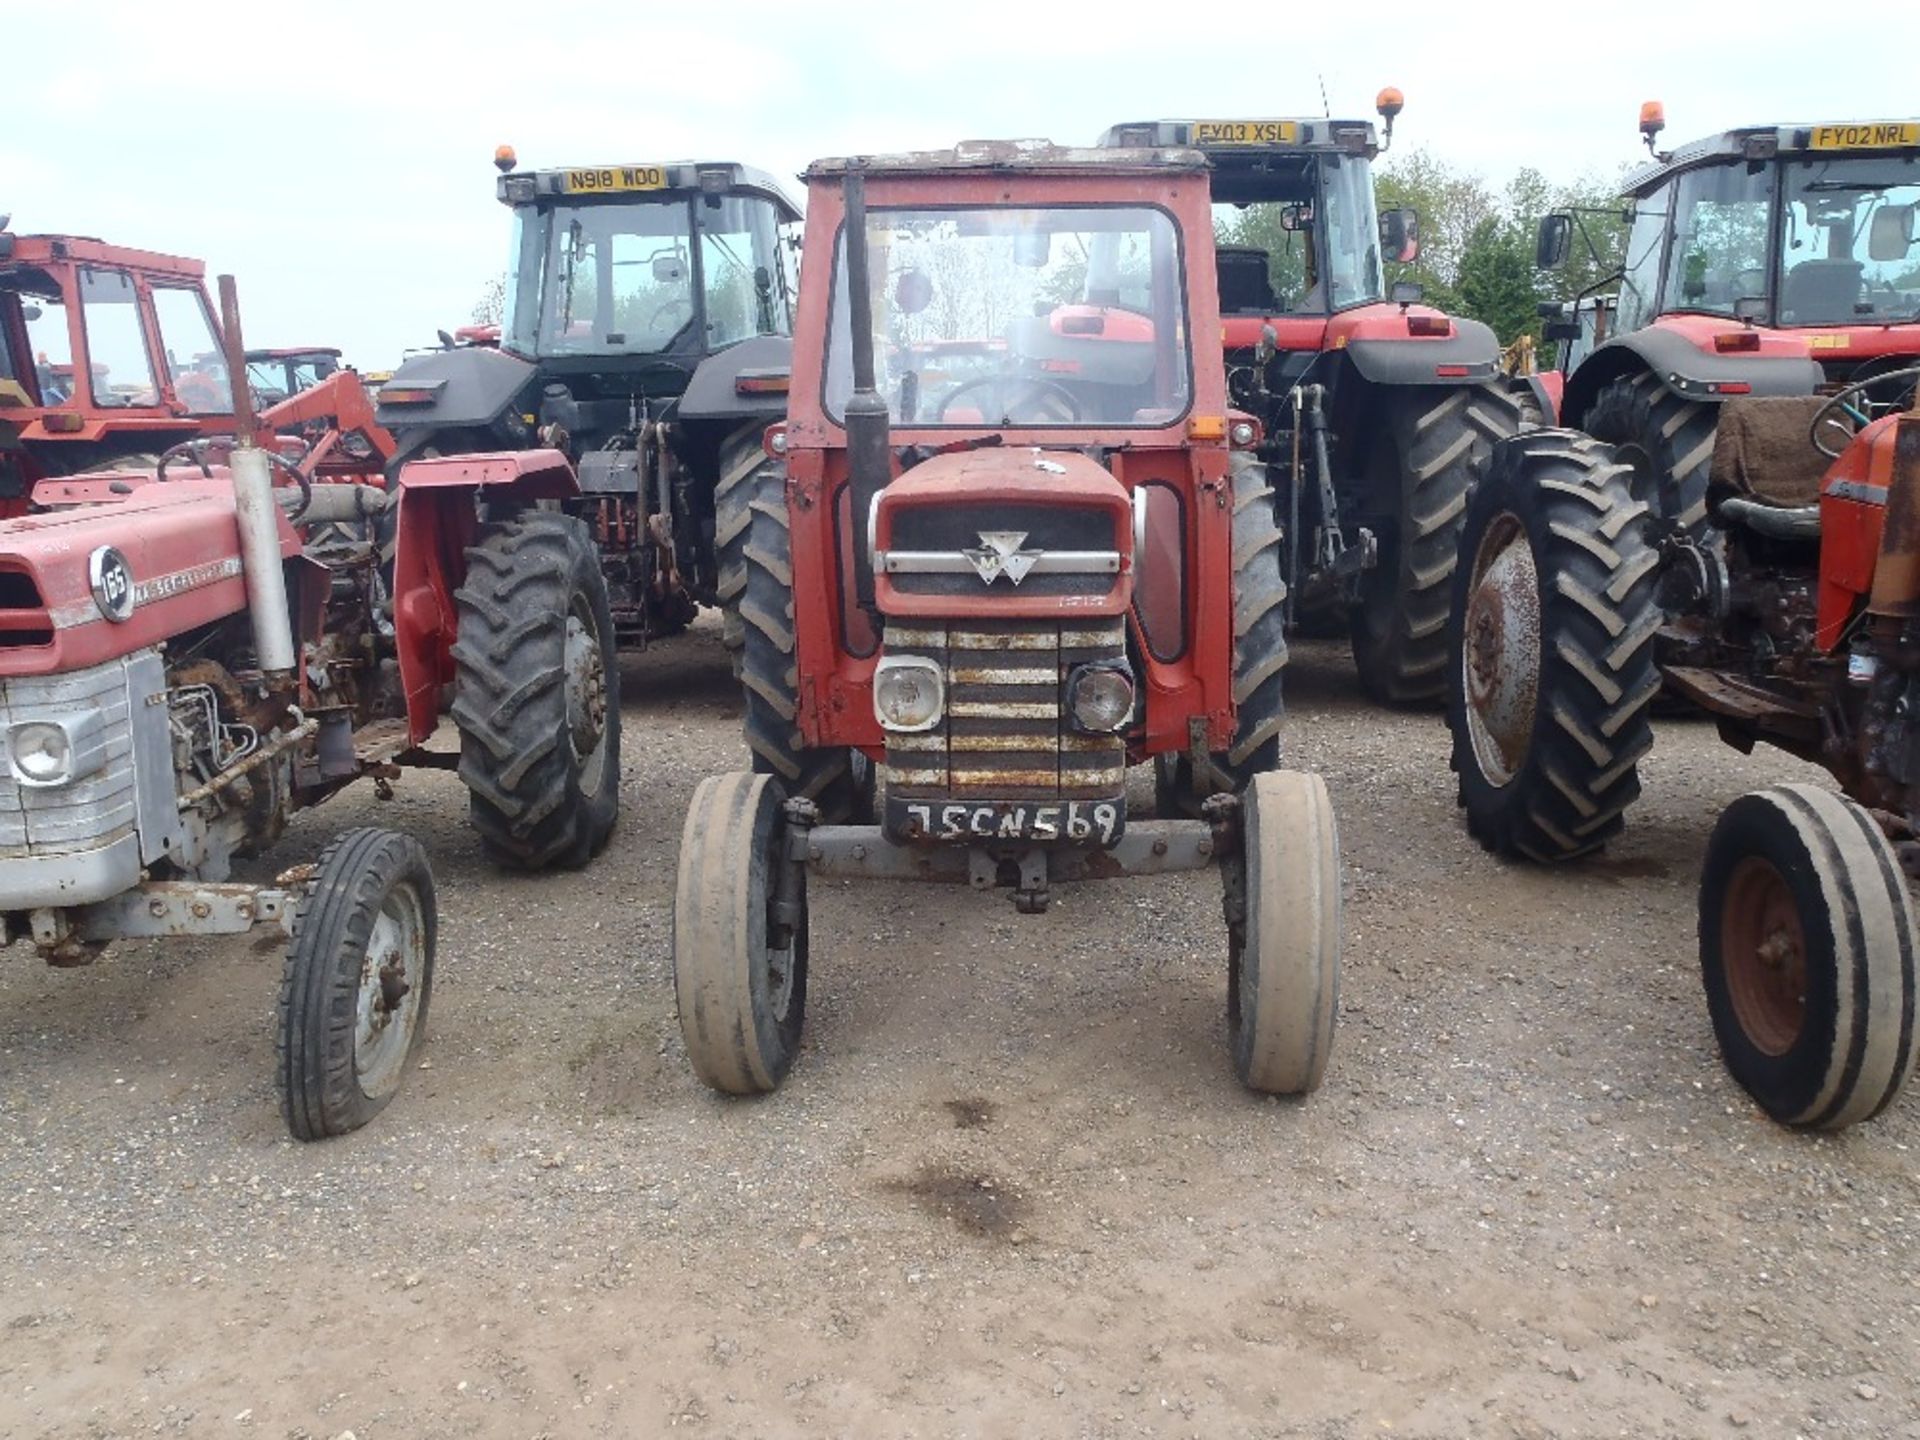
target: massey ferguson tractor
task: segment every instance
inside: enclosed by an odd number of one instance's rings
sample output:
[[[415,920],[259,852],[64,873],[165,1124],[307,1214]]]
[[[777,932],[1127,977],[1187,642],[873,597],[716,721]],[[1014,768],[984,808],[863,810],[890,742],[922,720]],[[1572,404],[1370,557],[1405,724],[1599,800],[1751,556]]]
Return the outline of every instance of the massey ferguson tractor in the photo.
[[[425,1025],[436,949],[435,885],[419,844],[385,829],[355,829],[270,885],[232,882],[233,861],[271,848],[291,814],[364,777],[384,788],[406,765],[459,766],[485,848],[504,863],[531,868],[585,863],[611,832],[617,795],[618,721],[612,622],[591,541],[580,522],[546,507],[575,493],[566,460],[552,450],[413,463],[390,492],[377,462],[368,476],[338,478],[328,467],[357,464],[332,429],[297,454],[302,426],[281,406],[276,427],[255,425],[232,294],[224,281],[228,432],[167,447],[151,473],[120,471],[39,480],[28,513],[0,521],[0,926],[56,965],[86,965],[112,940],[281,930],[290,936],[278,1010],[277,1081],[286,1124],[302,1140],[341,1133],[367,1122],[396,1092]],[[462,741],[459,758],[425,751],[446,694]],[[18,463],[19,424],[0,413],[0,466]],[[320,404],[325,384],[287,402]]]
[[[706,778],[695,793],[683,832],[674,915],[674,975],[683,1034],[695,1073],[722,1092],[772,1091],[799,1048],[809,980],[808,877],[919,879],[1010,890],[1019,911],[1044,912],[1055,883],[1219,866],[1225,887],[1229,1040],[1238,1076],[1256,1091],[1305,1094],[1320,1083],[1333,1037],[1341,934],[1335,817],[1320,777],[1278,769],[1284,634],[1283,542],[1263,466],[1251,448],[1234,449],[1223,371],[1210,359],[1218,334],[1206,161],[1193,150],[1063,150],[1038,142],[979,142],[945,152],[821,161],[812,166],[789,415],[767,431],[744,550],[744,688],[753,771]],[[1199,820],[1130,814],[1126,768],[1164,754],[1184,756]],[[969,341],[965,369],[951,370],[944,342]]]
[[[1665,152],[1654,150],[1665,119],[1657,101],[1642,107],[1640,129],[1655,162],[1626,181],[1628,237],[1616,295],[1583,295],[1563,306],[1547,333],[1568,351],[1557,422],[1609,443],[1634,470],[1636,493],[1659,514],[1698,535],[1706,533],[1709,490],[1734,471],[1787,456],[1817,459],[1803,442],[1807,421],[1834,386],[1872,380],[1920,363],[1920,252],[1913,247],[1920,196],[1920,121],[1753,127],[1733,130]],[[1542,219],[1537,258],[1543,267],[1559,266],[1595,215],[1565,211]],[[1860,392],[1876,404],[1896,404],[1913,390],[1912,379],[1881,378]]]
[[[1418,253],[1417,218],[1413,210],[1376,211],[1371,163],[1389,142],[1403,98],[1390,88],[1377,97],[1384,136],[1370,122],[1323,119],[1228,119],[1126,123],[1107,130],[1103,145],[1192,145],[1209,160],[1216,224],[1237,242],[1215,250],[1229,402],[1246,413],[1242,443],[1268,468],[1284,534],[1289,623],[1345,619],[1363,689],[1377,702],[1434,703],[1443,694],[1446,610],[1462,505],[1491,443],[1520,427],[1520,406],[1499,375],[1501,347],[1489,327],[1420,305],[1417,285],[1386,286],[1381,260],[1409,261]]]
[[[747,524],[745,503],[765,427],[784,413],[791,342],[791,294],[781,231],[798,213],[772,176],[731,162],[637,164],[518,172],[510,146],[496,155],[498,195],[514,217],[504,315],[496,346],[454,344],[408,358],[379,391],[379,418],[398,438],[400,458],[541,447],[561,449],[577,467],[580,495],[565,508],[588,523],[599,548],[622,644],[637,647],[686,627],[702,604],[726,608],[729,645],[738,645],[739,546]]]

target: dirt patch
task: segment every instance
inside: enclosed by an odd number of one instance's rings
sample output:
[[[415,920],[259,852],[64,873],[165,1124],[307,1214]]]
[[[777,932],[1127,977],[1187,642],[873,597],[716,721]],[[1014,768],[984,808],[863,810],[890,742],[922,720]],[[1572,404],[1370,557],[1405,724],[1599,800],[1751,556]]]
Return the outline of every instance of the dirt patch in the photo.
[[[963,1097],[943,1101],[943,1107],[952,1117],[954,1128],[962,1130],[978,1130],[987,1128],[996,1116],[999,1107],[993,1102],[979,1097]]]
[[[1020,1197],[989,1175],[933,1163],[923,1166],[913,1177],[887,1182],[886,1190],[907,1197],[926,1213],[944,1218],[968,1235],[993,1239],[1010,1239],[1022,1233],[1026,1207]]]

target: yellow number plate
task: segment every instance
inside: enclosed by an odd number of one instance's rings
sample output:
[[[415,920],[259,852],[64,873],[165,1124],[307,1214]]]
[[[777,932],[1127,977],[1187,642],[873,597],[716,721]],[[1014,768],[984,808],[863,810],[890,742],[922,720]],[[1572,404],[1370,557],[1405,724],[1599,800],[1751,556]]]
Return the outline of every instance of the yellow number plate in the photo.
[[[1816,150],[1880,149],[1920,145],[1920,122],[1874,122],[1868,123],[1822,125],[1813,127],[1810,148]]]
[[[564,172],[564,190],[569,193],[601,193],[666,189],[667,180],[663,166],[640,165],[571,169]]]
[[[1295,144],[1299,138],[1297,122],[1280,120],[1194,121],[1190,142],[1197,146],[1235,145],[1240,146]]]

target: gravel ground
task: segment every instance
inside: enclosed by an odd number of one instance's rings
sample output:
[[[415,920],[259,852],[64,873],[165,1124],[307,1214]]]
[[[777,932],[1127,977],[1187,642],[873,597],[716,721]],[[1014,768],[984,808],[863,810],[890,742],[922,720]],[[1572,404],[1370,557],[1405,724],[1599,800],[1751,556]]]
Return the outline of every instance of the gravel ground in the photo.
[[[1437,720],[1367,709],[1336,646],[1296,650],[1290,757],[1327,774],[1344,834],[1348,938],[1340,1029],[1325,1089],[1303,1104],[1257,1099],[1235,1085],[1223,1049],[1224,934],[1210,874],[1063,890],[1047,918],[1019,917],[1004,898],[902,886],[816,887],[810,1042],[783,1093],[758,1103],[720,1102],[689,1076],[672,1007],[669,909],[680,822],[697,778],[745,762],[717,630],[706,627],[625,667],[627,750],[621,831],[590,871],[536,880],[501,876],[480,859],[453,776],[409,774],[390,803],[358,791],[298,821],[264,871],[313,855],[333,829],[373,821],[410,829],[431,849],[444,906],[431,1041],[399,1101],[366,1132],[312,1147],[284,1139],[269,1083],[278,950],[242,941],[118,948],[91,970],[53,971],[10,951],[0,983],[0,1436],[629,1437],[684,1427],[717,1435],[1920,1436],[1920,1096],[1840,1138],[1792,1135],[1762,1119],[1717,1064],[1694,964],[1694,882],[1713,815],[1741,790],[1808,770],[1773,754],[1737,757],[1702,724],[1666,724],[1626,837],[1601,861],[1554,874],[1500,866],[1463,835]]]

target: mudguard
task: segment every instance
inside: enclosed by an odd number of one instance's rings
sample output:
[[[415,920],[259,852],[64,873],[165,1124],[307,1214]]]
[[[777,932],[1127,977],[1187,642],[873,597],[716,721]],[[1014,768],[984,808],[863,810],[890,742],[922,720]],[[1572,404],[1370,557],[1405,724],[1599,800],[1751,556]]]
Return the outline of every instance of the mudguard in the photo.
[[[786,386],[742,394],[736,385],[741,374],[763,371],[781,375],[791,373],[792,339],[784,336],[761,336],[738,343],[705,359],[698,365],[676,409],[681,421],[759,417],[777,418],[785,414],[787,399]]]
[[[1501,350],[1493,331],[1482,322],[1454,317],[1448,335],[1429,338],[1409,336],[1401,319],[1398,334],[1369,334],[1372,324],[1356,331],[1343,348],[1362,379],[1376,384],[1396,386],[1428,386],[1482,383],[1496,378]]]
[[[417,746],[432,734],[438,720],[440,692],[456,675],[451,648],[458,634],[454,593],[465,580],[466,552],[478,530],[481,492],[522,503],[563,499],[580,493],[577,478],[565,456],[555,449],[440,457],[410,461],[399,472],[393,584],[395,637],[411,743]]]
[[[423,353],[404,360],[376,396],[376,419],[390,431],[401,432],[437,431],[452,428],[483,428],[505,413],[535,376],[535,365],[503,351],[482,346]],[[420,396],[398,404],[388,396]]]
[[[1825,380],[1821,366],[1806,354],[1788,355],[1723,354],[1704,349],[1686,336],[1656,325],[1613,338],[1596,348],[1567,378],[1561,410],[1561,423],[1571,428],[1582,428],[1587,410],[1602,388],[1622,375],[1648,370],[1671,393],[1695,402],[1716,403],[1729,393],[1759,397],[1812,395]]]

